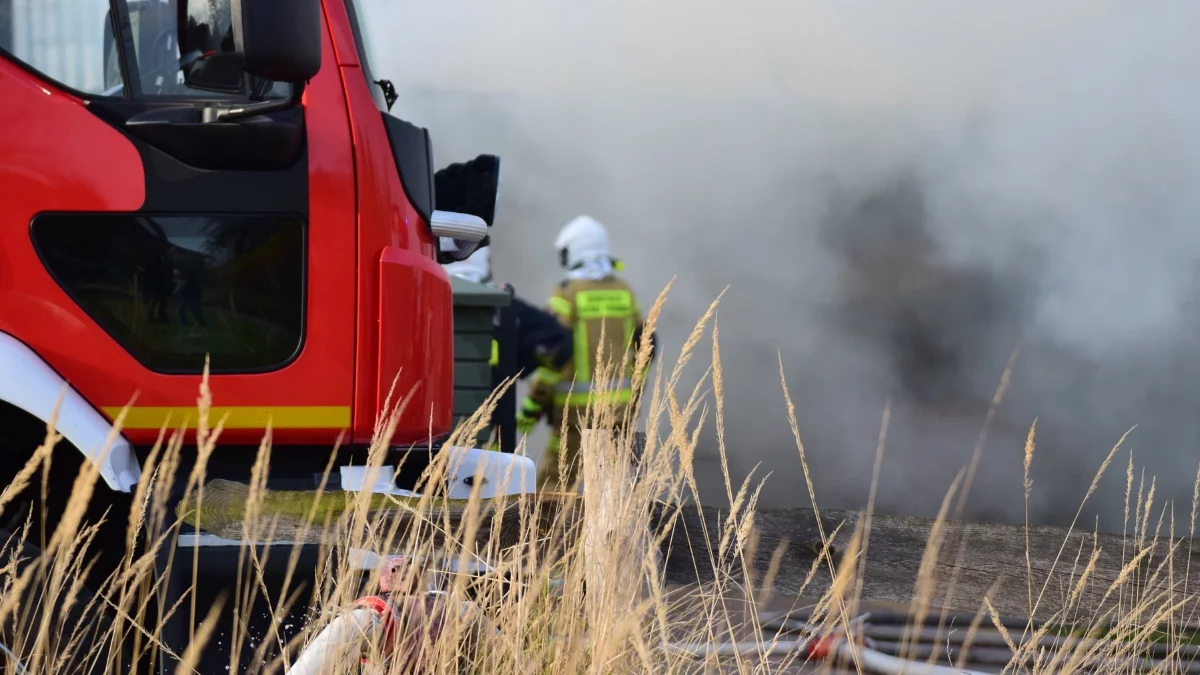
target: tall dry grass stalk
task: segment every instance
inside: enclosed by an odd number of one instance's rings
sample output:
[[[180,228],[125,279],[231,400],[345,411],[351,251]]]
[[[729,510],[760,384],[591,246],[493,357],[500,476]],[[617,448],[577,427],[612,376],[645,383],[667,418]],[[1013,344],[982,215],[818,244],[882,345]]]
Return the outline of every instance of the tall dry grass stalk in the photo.
[[[622,355],[602,355],[596,381],[631,368],[640,394],[629,407],[609,405],[601,389],[585,416],[583,495],[516,496],[451,500],[446,494],[449,454],[436,455],[414,499],[327,490],[338,448],[329,457],[316,490],[279,496],[268,489],[271,463],[278,460],[267,428],[249,473],[237,487],[208,480],[209,468],[222,461],[222,419],[211,419],[212,398],[206,373],[194,416],[166,423],[145,458],[143,478],[129,500],[128,514],[110,511],[92,521],[87,506],[100,491],[97,468],[85,463],[69,488],[62,515],[48,532],[29,514],[0,552],[0,629],[9,655],[4,672],[56,675],[200,671],[204,656],[218,648],[230,654],[219,673],[283,673],[303,646],[332,619],[379,583],[379,572],[356,564],[363,554],[407,553],[461,568],[485,562],[491,570],[483,575],[443,574],[448,612],[438,640],[421,633],[419,617],[404,617],[424,642],[424,673],[774,672],[795,666],[802,653],[693,657],[663,648],[671,642],[725,642],[745,635],[745,623],[758,623],[765,603],[797,602],[774,588],[792,550],[786,542],[771,551],[764,573],[759,570],[758,499],[764,478],[735,479],[729,469],[717,301],[702,315],[669,369],[651,359],[650,336],[668,294],[665,289],[651,308],[643,341]],[[965,640],[994,625],[1015,655],[1006,672],[1127,672],[1136,654],[1131,641],[1074,638],[1053,652],[1038,646],[1057,622],[1085,633],[1095,624],[1126,638],[1162,637],[1183,648],[1190,560],[1176,565],[1180,542],[1161,542],[1166,509],[1156,504],[1154,480],[1135,489],[1132,454],[1126,475],[1126,545],[1119,575],[1101,579],[1099,545],[1077,551],[1060,606],[1051,621],[1014,633],[1002,624],[989,596],[964,600],[978,609]],[[820,574],[829,578],[826,591],[810,600],[813,624],[850,631],[864,601],[875,489],[886,444],[891,404],[883,411],[868,509],[850,528],[822,525],[819,494],[780,359],[781,386],[822,545],[800,585],[802,594]],[[690,560],[699,583],[683,594],[667,586],[662,561],[679,542],[682,520],[705,521],[691,464],[711,411],[726,498],[716,529],[701,528]],[[923,623],[946,576],[946,535],[954,512],[961,510],[987,430],[1013,371],[1009,362],[971,463],[948,489],[914,581],[912,616]],[[205,608],[200,597],[197,550],[175,546],[184,529],[196,525],[225,530],[240,540],[234,584]],[[0,495],[0,515],[17,507],[17,496],[39,489],[45,497],[58,434],[52,417],[44,441]],[[396,457],[390,442],[412,392],[391,392],[368,451],[366,484]],[[1049,571],[1035,569],[1030,559],[1010,561],[1015,571],[1024,566],[1024,594],[1033,615],[1057,581],[1066,543]],[[448,445],[468,445],[486,425],[507,382],[449,438]],[[711,363],[689,390],[680,385],[704,337],[712,338]],[[117,564],[89,589],[84,584],[104,549],[123,548]],[[190,637],[184,645],[168,645],[164,626],[182,619]],[[1023,452],[1027,505],[1036,438],[1032,426]],[[336,662],[334,673],[359,672],[358,652]],[[1100,594],[1104,610],[1080,618],[1084,598]],[[289,630],[281,618],[299,612],[310,618],[302,631]],[[1090,497],[1125,438],[1111,449],[1085,497]],[[264,633],[251,634],[263,606],[272,617]],[[282,581],[268,579],[267,567],[283,558]],[[403,673],[410,663],[384,661],[384,672]],[[1194,532],[1200,496],[1193,496],[1188,533]],[[381,644],[367,644],[363,653],[379,663]],[[170,578],[190,580],[182,592],[169,592]],[[194,429],[195,448],[185,448],[184,428]],[[1183,661],[1166,658],[1159,664],[1165,673]],[[231,633],[217,631],[220,616],[230,619]],[[849,668],[863,667],[856,651]],[[840,560],[831,554],[840,536]],[[262,546],[283,539],[291,546]]]

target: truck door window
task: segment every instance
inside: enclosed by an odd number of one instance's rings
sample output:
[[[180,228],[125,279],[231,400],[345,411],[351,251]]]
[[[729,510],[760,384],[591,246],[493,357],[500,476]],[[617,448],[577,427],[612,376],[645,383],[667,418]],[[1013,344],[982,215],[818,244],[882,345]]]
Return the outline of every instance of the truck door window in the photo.
[[[0,0],[0,49],[32,69],[70,89],[87,94],[99,95],[113,89],[111,76],[106,77],[105,47],[112,43],[113,27],[109,17],[109,0]],[[114,93],[120,95],[122,87],[118,71]]]
[[[191,0],[182,24],[176,0],[0,0],[0,49],[47,78],[81,94],[94,96],[146,98],[153,97],[184,97],[195,100],[260,100],[288,97],[291,86],[245,75],[232,53],[230,0]],[[128,15],[128,23],[112,19]],[[126,26],[124,35],[114,32]]]
[[[191,0],[186,7],[186,15],[181,17],[177,0],[117,0],[116,6],[128,12],[132,58],[127,54],[129,78],[136,81],[135,98],[164,96],[197,99],[215,99],[246,98],[261,99],[287,97],[291,86],[247,76],[235,58],[232,34],[232,13],[230,0]]]
[[[211,215],[147,216],[139,214],[41,214],[32,221],[32,240],[45,266],[68,295],[117,342],[147,368],[156,372],[177,374],[202,372],[206,355],[210,355],[212,373],[253,373],[282,368],[299,353],[303,338],[305,271],[305,225],[301,219],[288,215]]]

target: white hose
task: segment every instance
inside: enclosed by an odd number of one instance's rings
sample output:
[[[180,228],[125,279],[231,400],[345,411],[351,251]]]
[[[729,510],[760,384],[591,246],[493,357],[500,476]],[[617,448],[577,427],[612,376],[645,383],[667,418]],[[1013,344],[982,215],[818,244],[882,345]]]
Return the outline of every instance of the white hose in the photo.
[[[814,644],[812,640],[800,640],[798,641],[777,641],[706,643],[669,643],[663,646],[663,650],[668,653],[685,655],[694,658],[706,658],[710,656],[757,655],[770,656],[783,656],[807,649]],[[814,626],[803,622],[791,620],[785,614],[763,624],[767,628],[781,629],[785,628],[815,636],[821,630],[819,626]],[[847,626],[859,626],[871,617],[868,612],[849,620]]]
[[[873,649],[863,646],[853,647],[849,642],[841,641],[837,648],[839,655],[852,663],[855,655],[865,671],[879,675],[992,675],[987,673],[906,660],[885,654]]]
[[[663,645],[667,653],[680,654],[693,658],[742,655],[783,656],[814,649],[826,656],[811,652],[807,655],[815,660],[827,658],[835,654],[848,662],[852,662],[857,659],[864,671],[876,675],[988,675],[992,674],[907,660],[891,656],[862,645],[855,647],[843,639],[838,639],[833,652],[825,652],[821,645],[810,640],[767,642],[709,643],[678,643]]]
[[[753,655],[774,656],[781,656],[806,649],[809,644],[808,640],[796,641],[717,643],[673,643],[664,645],[664,649],[667,653],[684,655],[694,658],[705,658],[713,656]]]
[[[328,624],[310,643],[290,669],[286,670],[286,675],[318,675],[323,672],[334,672],[326,669],[326,663],[335,668],[351,659],[356,660],[361,652],[361,644],[369,637],[380,621],[380,615],[369,609],[356,609],[349,612],[341,614]]]
[[[7,646],[0,642],[0,652],[7,656],[9,666],[13,668],[18,675],[28,675],[28,672],[21,661]]]

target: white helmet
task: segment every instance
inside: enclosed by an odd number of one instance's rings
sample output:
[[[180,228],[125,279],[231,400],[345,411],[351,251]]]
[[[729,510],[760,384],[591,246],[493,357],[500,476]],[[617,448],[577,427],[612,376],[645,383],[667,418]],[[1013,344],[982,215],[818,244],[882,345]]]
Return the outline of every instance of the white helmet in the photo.
[[[490,253],[490,247],[484,247],[478,249],[464,260],[443,265],[444,269],[450,274],[475,283],[485,284],[491,281]]]
[[[562,228],[555,242],[555,247],[560,257],[560,264],[567,269],[572,269],[589,262],[601,259],[612,261],[607,230],[602,224],[589,216],[582,215],[573,219]]]

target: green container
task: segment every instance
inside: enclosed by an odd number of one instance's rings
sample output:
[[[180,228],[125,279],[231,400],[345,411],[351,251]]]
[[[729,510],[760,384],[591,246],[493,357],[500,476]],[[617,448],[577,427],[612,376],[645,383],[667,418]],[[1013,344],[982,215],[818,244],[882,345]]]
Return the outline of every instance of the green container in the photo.
[[[491,392],[491,369],[489,362],[492,352],[493,320],[496,310],[511,304],[510,295],[505,291],[451,276],[454,308],[454,379],[453,414],[456,427],[482,406]],[[482,433],[478,439],[479,444],[487,441],[487,433]]]

